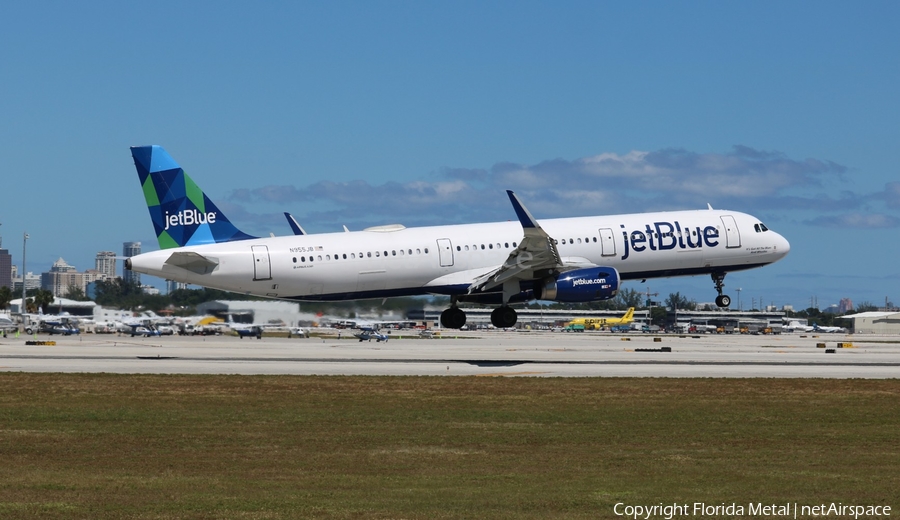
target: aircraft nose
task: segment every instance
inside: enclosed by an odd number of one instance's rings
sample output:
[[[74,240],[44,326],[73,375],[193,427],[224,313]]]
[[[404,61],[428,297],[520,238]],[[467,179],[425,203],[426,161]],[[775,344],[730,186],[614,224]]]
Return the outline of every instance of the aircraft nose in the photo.
[[[775,244],[775,249],[777,254],[782,257],[786,256],[790,251],[790,243],[781,235],[777,233],[777,238]]]

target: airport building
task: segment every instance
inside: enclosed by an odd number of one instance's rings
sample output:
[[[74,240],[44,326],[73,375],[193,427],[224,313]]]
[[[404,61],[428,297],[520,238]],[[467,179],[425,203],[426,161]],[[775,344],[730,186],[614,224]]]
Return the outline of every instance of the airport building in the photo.
[[[217,300],[197,305],[197,313],[201,315],[207,314],[216,316],[228,322],[229,314],[235,323],[273,324],[281,323],[286,326],[297,326],[301,306],[297,303],[281,301],[244,301]]]
[[[851,333],[870,334],[876,334],[895,335],[900,334],[900,312],[894,311],[875,311],[871,312],[864,312],[856,314],[841,316],[853,323],[850,329]]]

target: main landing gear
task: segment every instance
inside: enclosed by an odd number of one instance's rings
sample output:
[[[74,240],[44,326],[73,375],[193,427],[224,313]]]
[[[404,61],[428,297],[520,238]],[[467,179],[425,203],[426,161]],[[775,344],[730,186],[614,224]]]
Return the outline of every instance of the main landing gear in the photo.
[[[464,311],[458,308],[454,302],[451,307],[443,311],[440,317],[440,322],[443,328],[460,329],[466,324],[466,315]],[[506,328],[513,327],[517,321],[517,314],[515,310],[508,306],[504,305],[494,310],[491,314],[491,322],[495,328]]]
[[[720,307],[726,307],[730,306],[731,300],[730,296],[723,294],[724,280],[726,273],[718,272],[713,272],[711,277],[715,284],[718,295],[715,301],[716,305]]]
[[[466,323],[467,318],[465,312],[458,308],[454,302],[451,307],[442,312],[440,319],[442,327],[446,328],[459,329],[463,327]]]
[[[517,315],[516,311],[507,305],[496,308],[491,314],[491,321],[495,328],[506,328],[513,327],[517,321]]]

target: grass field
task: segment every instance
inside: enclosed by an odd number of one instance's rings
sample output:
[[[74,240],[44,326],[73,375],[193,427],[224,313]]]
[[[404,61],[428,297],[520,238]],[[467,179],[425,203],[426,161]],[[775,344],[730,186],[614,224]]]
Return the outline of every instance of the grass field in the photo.
[[[888,505],[900,507],[900,380],[669,379],[596,379],[368,377],[71,375],[0,373],[0,518],[615,518],[613,504],[794,502]]]

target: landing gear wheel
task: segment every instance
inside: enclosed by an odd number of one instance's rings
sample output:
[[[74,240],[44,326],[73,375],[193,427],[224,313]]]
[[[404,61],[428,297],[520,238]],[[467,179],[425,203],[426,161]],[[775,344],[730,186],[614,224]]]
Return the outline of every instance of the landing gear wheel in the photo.
[[[456,307],[451,307],[442,312],[440,319],[441,324],[443,328],[459,329],[463,327],[466,323],[467,318],[465,312]]]
[[[494,310],[491,315],[491,321],[494,327],[499,328],[506,328],[513,327],[517,321],[517,314],[515,310],[507,306],[501,306]]]
[[[719,272],[711,273],[711,277],[714,282],[718,295],[715,301],[718,307],[729,307],[732,299],[727,295],[723,295],[724,280],[726,273]]]

